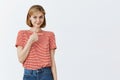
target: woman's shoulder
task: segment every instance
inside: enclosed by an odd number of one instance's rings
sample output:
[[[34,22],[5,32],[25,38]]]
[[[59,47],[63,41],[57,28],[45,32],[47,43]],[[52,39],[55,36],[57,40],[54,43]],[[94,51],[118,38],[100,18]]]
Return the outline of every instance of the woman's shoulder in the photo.
[[[44,30],[42,31],[47,35],[54,35],[54,33],[55,32],[51,31],[46,30],[48,31]]]
[[[19,30],[18,33],[19,35],[23,35],[28,33],[28,30]]]

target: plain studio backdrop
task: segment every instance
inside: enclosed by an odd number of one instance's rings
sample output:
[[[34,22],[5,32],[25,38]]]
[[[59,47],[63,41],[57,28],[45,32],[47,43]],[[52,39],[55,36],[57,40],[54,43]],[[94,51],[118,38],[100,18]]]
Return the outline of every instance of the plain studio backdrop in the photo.
[[[56,37],[56,41],[57,45],[56,54],[55,56],[57,68],[58,80],[120,80],[120,26],[120,0],[10,0],[12,1],[6,0],[0,0],[0,55],[1,53],[0,60],[0,80],[22,80],[23,72],[23,68],[21,64],[20,64],[18,60],[17,55],[15,44],[18,31],[24,29],[29,29],[25,22],[26,22],[26,17],[28,10],[31,6],[35,4],[39,4],[43,6],[46,11],[47,27],[43,30],[47,30],[55,32]]]

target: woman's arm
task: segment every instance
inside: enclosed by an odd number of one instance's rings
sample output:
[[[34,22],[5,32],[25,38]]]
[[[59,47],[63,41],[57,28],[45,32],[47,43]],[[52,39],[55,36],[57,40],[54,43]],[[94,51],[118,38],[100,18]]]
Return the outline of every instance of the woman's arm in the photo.
[[[32,44],[32,41],[31,43],[29,39],[28,41],[24,48],[22,46],[18,46],[17,48],[17,52],[18,60],[21,62],[19,63],[23,63],[25,60],[28,54]]]
[[[51,54],[52,66],[51,67],[54,80],[57,80],[57,72],[55,60],[54,56],[55,52],[55,50],[51,50]]]
[[[30,37],[27,42],[25,46],[24,45],[24,49],[22,46],[18,46],[17,48],[17,52],[18,58],[21,64],[22,63],[23,63],[28,55],[30,49],[32,44],[33,43],[38,40],[38,36],[37,33],[34,32]]]

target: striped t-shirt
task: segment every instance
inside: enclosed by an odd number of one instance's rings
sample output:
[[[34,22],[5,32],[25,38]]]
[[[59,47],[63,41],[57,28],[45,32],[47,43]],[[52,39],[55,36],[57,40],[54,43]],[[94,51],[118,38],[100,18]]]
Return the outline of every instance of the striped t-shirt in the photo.
[[[55,37],[54,33],[50,31],[45,31],[43,30],[37,33],[38,35],[38,41],[34,42],[31,46],[29,53],[26,59],[23,64],[23,67],[29,69],[34,69],[32,70],[43,68],[41,67],[46,67],[51,66],[51,57],[50,50],[55,49],[56,49],[56,46]],[[20,30],[18,33],[15,46],[17,47],[18,46],[22,46],[24,49],[24,47],[28,40],[30,36],[33,32],[29,30]]]

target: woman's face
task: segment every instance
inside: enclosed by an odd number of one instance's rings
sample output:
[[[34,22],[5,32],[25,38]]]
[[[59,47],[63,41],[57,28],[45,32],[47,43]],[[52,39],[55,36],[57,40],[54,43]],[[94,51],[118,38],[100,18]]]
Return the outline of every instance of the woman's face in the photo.
[[[42,12],[38,11],[36,12],[35,12],[31,15],[30,20],[34,28],[35,27],[40,28],[41,24],[42,25],[44,21],[44,14]]]

